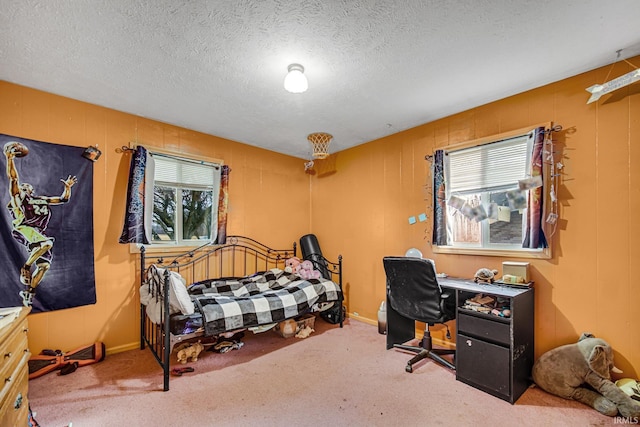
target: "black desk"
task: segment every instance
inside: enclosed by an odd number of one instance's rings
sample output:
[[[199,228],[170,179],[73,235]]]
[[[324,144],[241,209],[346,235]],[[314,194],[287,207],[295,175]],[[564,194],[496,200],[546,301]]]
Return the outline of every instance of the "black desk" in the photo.
[[[515,402],[530,385],[530,377],[534,359],[534,289],[529,287],[514,287],[492,284],[477,284],[471,280],[448,278],[438,278],[438,282],[443,288],[455,290],[457,310],[456,315],[456,379],[511,403]],[[415,338],[415,321],[402,316],[393,310],[387,300],[387,349]],[[504,299],[511,311],[511,317],[503,317],[470,310],[463,308],[465,300],[479,293]]]

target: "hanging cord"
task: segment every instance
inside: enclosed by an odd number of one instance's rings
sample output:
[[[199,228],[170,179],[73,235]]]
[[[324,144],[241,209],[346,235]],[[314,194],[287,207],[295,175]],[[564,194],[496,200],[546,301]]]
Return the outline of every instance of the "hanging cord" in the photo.
[[[544,148],[546,155],[545,160],[549,167],[549,175],[551,179],[551,186],[549,190],[549,194],[551,205],[546,220],[547,224],[552,224],[552,230],[547,240],[550,241],[555,234],[557,229],[558,213],[558,209],[557,192],[559,184],[559,174],[556,167],[560,168],[555,161],[555,152],[554,141],[552,135],[553,132],[560,132],[563,126],[555,125],[545,131],[545,148]]]
[[[606,78],[605,77],[604,82],[608,82],[612,71],[616,64],[618,63],[621,56],[622,49],[616,51],[617,56],[615,62],[613,63],[608,71]],[[626,59],[623,59],[624,62],[631,66],[635,69],[639,68]]]
[[[621,49],[615,52],[617,53],[616,59],[609,69],[607,75],[604,80],[604,82],[607,82],[612,71],[619,59],[621,55],[621,51],[622,51]]]

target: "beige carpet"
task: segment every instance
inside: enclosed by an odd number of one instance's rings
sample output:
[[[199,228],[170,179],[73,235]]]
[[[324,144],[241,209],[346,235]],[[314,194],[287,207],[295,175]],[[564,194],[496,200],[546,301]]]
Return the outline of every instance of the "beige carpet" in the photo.
[[[612,425],[616,419],[604,416],[581,404],[552,396],[535,387],[530,389],[513,405],[457,381],[454,373],[430,361],[420,362],[411,375],[404,371],[405,363],[412,355],[395,350],[385,350],[385,336],[378,334],[377,327],[348,319],[343,329],[318,319],[315,332],[307,339],[282,338],[271,331],[257,335],[246,333],[243,348],[224,354],[203,352],[197,362],[187,364],[196,370],[171,379],[170,391],[162,392],[162,372],[149,351],[134,350],[110,356],[100,363],[80,368],[70,375],[62,376],[52,373],[30,381],[29,397],[38,422],[44,427],[62,427],[73,423],[73,427],[136,426],[478,426],[577,426]]]

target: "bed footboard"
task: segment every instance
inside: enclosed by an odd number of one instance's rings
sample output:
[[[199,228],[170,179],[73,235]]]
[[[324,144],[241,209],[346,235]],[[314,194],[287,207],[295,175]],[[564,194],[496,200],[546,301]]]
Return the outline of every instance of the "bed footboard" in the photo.
[[[145,248],[141,246],[140,257],[141,261],[140,272],[141,294],[144,287],[148,291],[147,297],[161,303],[156,306],[161,307],[150,317],[146,304],[141,303],[140,312],[140,349],[149,348],[157,361],[163,369],[164,379],[163,391],[169,391],[170,363],[171,352],[176,344],[203,335],[202,330],[186,335],[172,335],[170,328],[170,286],[169,282],[171,270],[177,272],[190,284],[213,277],[244,277],[257,272],[278,268],[285,269],[285,260],[296,255],[296,242],[289,249],[273,249],[253,239],[242,236],[228,236],[226,244],[207,244],[186,252],[177,253],[168,251],[160,253],[147,254]],[[152,266],[165,267],[163,280],[151,281],[147,270]]]

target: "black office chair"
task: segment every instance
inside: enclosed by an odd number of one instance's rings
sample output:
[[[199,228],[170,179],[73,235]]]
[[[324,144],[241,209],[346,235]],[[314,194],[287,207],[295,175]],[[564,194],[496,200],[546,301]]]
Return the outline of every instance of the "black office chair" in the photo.
[[[383,262],[387,279],[386,283],[387,301],[387,349],[392,347],[419,353],[408,361],[405,370],[410,373],[414,370],[412,365],[425,358],[429,358],[455,371],[455,366],[441,355],[453,354],[455,359],[455,350],[447,349],[433,349],[429,327],[435,324],[444,324],[447,328],[447,337],[450,337],[449,329],[445,322],[455,319],[455,311],[456,307],[454,291],[442,290],[437,281],[435,270],[431,261],[422,258],[404,257],[384,257]],[[419,347],[401,344],[415,338],[415,320],[423,322],[427,325],[424,335]]]

